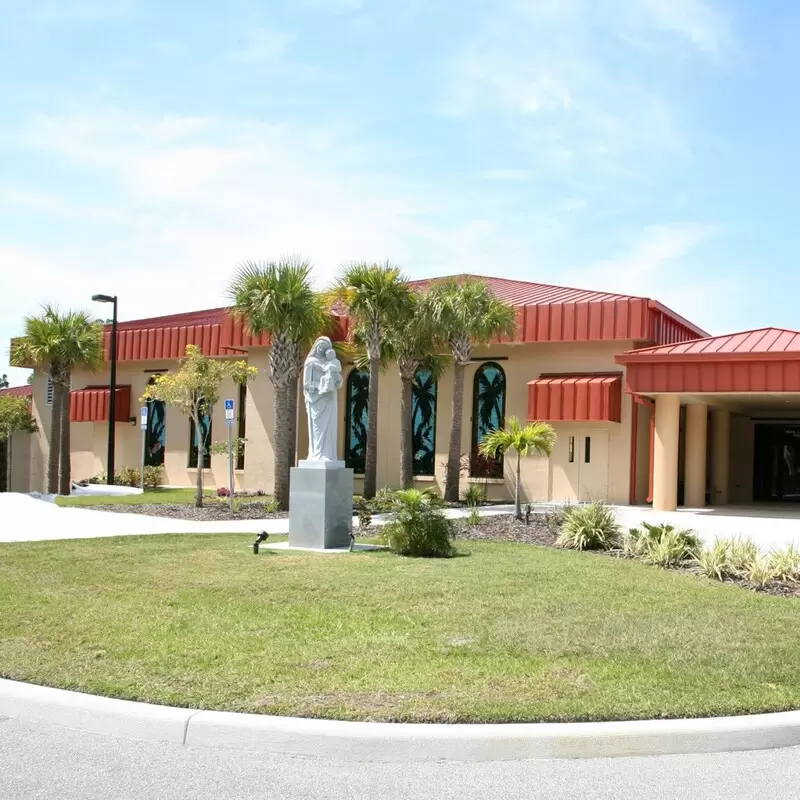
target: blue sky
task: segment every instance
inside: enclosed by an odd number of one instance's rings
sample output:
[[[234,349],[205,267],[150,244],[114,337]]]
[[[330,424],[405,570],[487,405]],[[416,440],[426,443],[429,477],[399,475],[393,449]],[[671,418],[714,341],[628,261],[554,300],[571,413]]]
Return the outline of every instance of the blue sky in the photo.
[[[0,340],[7,342],[43,301],[90,309],[92,292],[119,293],[122,319],[222,305],[229,277],[239,261],[299,253],[311,258],[322,285],[349,259],[394,260],[412,276],[472,272],[653,296],[715,333],[770,324],[798,328],[796,285],[800,112],[796,99],[800,8],[788,0],[452,0],[228,0],[224,3],[202,0],[0,0],[0,269],[6,289],[0,296]],[[7,343],[0,349],[0,373],[7,371]]]

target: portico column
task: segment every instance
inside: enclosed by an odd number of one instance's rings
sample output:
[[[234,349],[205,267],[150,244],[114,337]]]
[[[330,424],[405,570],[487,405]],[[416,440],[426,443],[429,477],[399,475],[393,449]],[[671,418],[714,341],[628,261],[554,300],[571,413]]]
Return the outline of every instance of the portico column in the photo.
[[[674,511],[677,507],[680,400],[679,395],[659,395],[655,402],[655,426],[653,492],[653,508],[660,511]]]
[[[712,462],[711,505],[727,505],[729,497],[730,442],[730,413],[727,409],[715,408],[712,412]]]
[[[708,405],[701,403],[687,405],[686,413],[685,460],[685,506],[692,508],[698,508],[706,506],[706,477]]]

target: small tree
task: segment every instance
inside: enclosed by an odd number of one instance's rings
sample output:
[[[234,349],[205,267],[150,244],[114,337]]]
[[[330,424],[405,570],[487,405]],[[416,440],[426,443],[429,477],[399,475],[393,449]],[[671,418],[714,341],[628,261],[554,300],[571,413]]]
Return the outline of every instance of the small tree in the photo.
[[[174,407],[193,421],[197,444],[196,507],[203,507],[203,469],[205,461],[206,450],[202,429],[202,420],[206,415],[211,416],[215,405],[219,401],[221,384],[227,377],[239,385],[257,377],[258,370],[241,360],[233,362],[204,356],[200,347],[188,344],[185,356],[177,372],[161,374],[146,388],[142,401],[157,400]]]
[[[11,441],[13,433],[24,432],[32,433],[37,431],[37,425],[31,414],[30,402],[28,398],[10,395],[0,396],[0,447],[6,447],[6,464],[7,482],[6,491],[9,487],[11,471]]]
[[[406,279],[400,269],[389,264],[377,264],[357,263],[344,268],[338,279],[335,292],[359,330],[363,339],[369,363],[369,389],[366,455],[363,496],[368,500],[375,496],[377,485],[378,417],[379,379],[383,354],[382,350],[391,319],[396,315],[401,314],[409,302],[410,290]]]
[[[102,325],[84,312],[69,311],[62,314],[55,306],[45,305],[40,316],[26,316],[24,336],[12,341],[10,362],[13,367],[45,367],[52,381],[53,397],[48,441],[49,447],[47,493],[69,495],[71,488],[69,396],[72,373],[76,367],[85,367],[95,371],[102,365],[104,353],[104,334]]]
[[[314,340],[330,322],[330,315],[323,297],[312,288],[310,263],[294,258],[284,258],[277,262],[259,263],[247,262],[240,266],[227,291],[232,302],[231,313],[244,321],[249,332],[256,336],[266,333],[270,335],[269,376],[274,388],[275,401],[273,410],[274,494],[279,510],[288,510],[290,469],[294,464],[296,449],[296,426],[298,379],[303,363],[303,348]]]
[[[513,334],[516,328],[514,309],[494,296],[485,282],[471,278],[450,278],[435,282],[429,292],[428,303],[436,325],[450,346],[454,370],[454,383],[452,413],[445,490],[445,499],[450,502],[457,502],[459,497],[460,470],[465,368],[471,359],[473,347],[485,345],[498,336]]]
[[[516,519],[522,519],[521,502],[521,458],[531,455],[550,456],[556,440],[556,433],[552,426],[545,422],[532,422],[523,427],[516,417],[509,417],[504,428],[491,431],[484,436],[479,446],[480,453],[490,457],[495,457],[501,452],[516,451],[517,455],[515,478],[515,491],[514,498]]]

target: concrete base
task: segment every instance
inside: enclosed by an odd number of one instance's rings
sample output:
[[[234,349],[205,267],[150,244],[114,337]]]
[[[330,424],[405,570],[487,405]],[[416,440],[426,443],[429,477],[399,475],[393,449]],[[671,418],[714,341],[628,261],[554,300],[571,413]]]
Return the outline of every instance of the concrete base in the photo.
[[[289,542],[280,542],[270,544],[266,543],[260,546],[262,549],[274,551],[298,551],[330,554],[351,552],[350,548],[316,548],[291,546]],[[381,550],[386,550],[389,548],[384,545],[362,544],[355,544],[352,549],[352,552],[357,552]]]
[[[289,539],[288,543],[290,547],[316,550],[349,549],[353,512],[353,470],[339,466],[340,462],[302,462],[300,467],[291,469],[290,480]]]

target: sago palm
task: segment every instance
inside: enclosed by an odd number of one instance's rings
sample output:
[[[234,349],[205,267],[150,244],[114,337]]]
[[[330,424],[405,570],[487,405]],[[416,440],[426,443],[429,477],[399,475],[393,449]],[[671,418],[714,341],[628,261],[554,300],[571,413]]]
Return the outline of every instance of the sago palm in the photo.
[[[517,455],[515,475],[515,489],[514,498],[516,519],[522,519],[521,502],[521,459],[531,455],[550,456],[556,441],[556,433],[552,426],[545,422],[531,422],[523,427],[517,418],[512,416],[508,418],[504,428],[492,430],[484,436],[479,446],[480,454],[494,458],[499,454],[515,451]]]
[[[310,277],[311,267],[307,261],[294,258],[287,258],[274,262],[263,263],[247,262],[240,266],[228,289],[232,314],[244,321],[248,331],[256,337],[266,333],[270,335],[269,377],[273,385],[275,397],[273,426],[274,432],[274,495],[280,510],[287,510],[289,501],[289,476],[296,448],[297,383],[302,364],[303,348],[314,340],[328,325],[330,318],[323,296],[312,288]]]
[[[368,499],[374,498],[377,487],[378,413],[379,383],[383,347],[391,320],[395,315],[403,313],[410,301],[410,290],[406,279],[399,268],[388,264],[356,263],[344,268],[337,281],[335,293],[363,340],[369,364],[369,389],[366,457],[363,496]]]
[[[26,317],[23,337],[13,340],[11,350],[11,365],[46,368],[52,382],[53,394],[49,435],[49,449],[47,479],[47,493],[69,494],[71,489],[69,391],[73,369],[83,366],[95,371],[102,365],[104,356],[104,338],[102,325],[83,311],[69,311],[62,314],[53,306],[45,305],[40,315]]]
[[[445,489],[445,499],[450,502],[458,502],[459,494],[465,368],[471,359],[474,346],[487,346],[495,337],[512,335],[516,330],[514,309],[494,296],[484,281],[468,278],[448,278],[434,283],[428,293],[428,301],[434,323],[450,347],[454,369],[454,384],[452,414]]]

